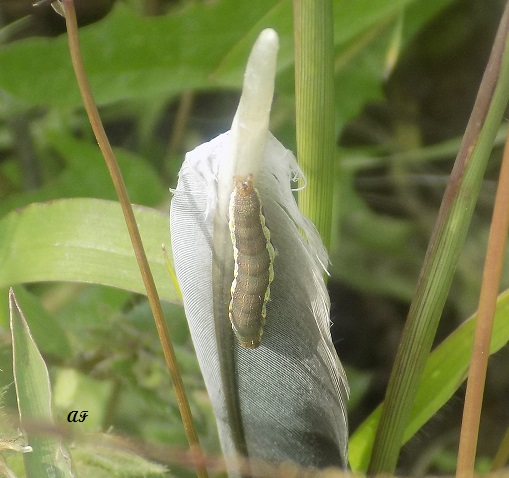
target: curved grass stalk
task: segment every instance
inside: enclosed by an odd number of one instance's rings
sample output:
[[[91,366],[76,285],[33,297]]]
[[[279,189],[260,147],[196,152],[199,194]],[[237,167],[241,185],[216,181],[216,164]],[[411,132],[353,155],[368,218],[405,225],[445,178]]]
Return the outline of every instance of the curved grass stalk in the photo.
[[[469,226],[490,152],[509,97],[509,4],[502,18],[489,61],[443,200],[426,255],[415,294],[411,306],[390,379],[368,471],[371,474],[394,473],[405,428],[427,357],[428,357],[438,324],[449,290],[457,263]]]

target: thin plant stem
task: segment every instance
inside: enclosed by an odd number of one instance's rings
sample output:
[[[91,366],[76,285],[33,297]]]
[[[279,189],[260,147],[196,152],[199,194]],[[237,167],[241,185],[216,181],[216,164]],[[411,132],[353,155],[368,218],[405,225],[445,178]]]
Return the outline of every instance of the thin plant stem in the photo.
[[[328,250],[331,238],[334,173],[335,130],[334,121],[334,53],[333,30],[333,0],[294,0],[293,8],[294,18],[295,70],[297,152],[299,163],[307,179],[307,187],[299,192],[299,207],[315,224]]]
[[[500,284],[504,256],[509,226],[509,135],[505,145],[489,237],[480,295],[477,319],[472,351],[471,363],[469,369],[460,438],[456,477],[461,478],[468,478],[473,477],[481,410],[489,353],[490,344],[497,298]]]
[[[179,408],[182,418],[186,434],[195,462],[198,476],[204,478],[208,476],[204,464],[201,450],[183,385],[177,361],[164,318],[161,305],[152,274],[150,270],[130,201],[127,192],[124,181],[98,113],[86,75],[80,51],[76,18],[73,0],[63,0],[64,9],[69,41],[69,45],[72,62],[82,98],[95,136],[104,157],[117,193],[143,280],[161,344],[165,360],[175,388]]]
[[[173,128],[170,135],[166,155],[166,163],[173,156],[177,154],[183,140],[185,134],[195,97],[194,90],[186,90],[181,95],[178,105]]]
[[[454,167],[449,180],[425,258],[391,374],[373,447],[373,452],[368,470],[368,474],[392,474],[395,470],[404,432],[422,373],[432,345],[458,260],[469,226],[490,152],[509,97],[509,53],[508,42],[509,20],[509,4],[503,14],[490,57]]]

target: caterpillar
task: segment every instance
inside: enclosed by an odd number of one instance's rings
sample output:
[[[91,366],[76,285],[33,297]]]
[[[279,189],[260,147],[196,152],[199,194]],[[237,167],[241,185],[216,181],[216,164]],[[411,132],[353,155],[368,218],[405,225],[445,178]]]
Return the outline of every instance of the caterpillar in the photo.
[[[230,195],[229,210],[229,227],[233,246],[234,258],[234,276],[231,288],[231,299],[229,305],[229,316],[233,330],[241,346],[254,349],[260,345],[266,318],[266,305],[270,297],[270,285],[274,277],[273,263],[275,255],[275,251],[270,239],[270,232],[265,222],[259,191],[254,187],[252,175],[248,174],[245,178],[234,177],[234,190]]]

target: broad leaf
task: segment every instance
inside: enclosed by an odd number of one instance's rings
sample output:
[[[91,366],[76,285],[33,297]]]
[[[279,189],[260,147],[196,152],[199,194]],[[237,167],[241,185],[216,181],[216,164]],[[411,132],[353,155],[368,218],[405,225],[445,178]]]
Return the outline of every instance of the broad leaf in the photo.
[[[144,293],[144,288],[119,204],[111,201],[91,199],[69,199],[40,204],[33,204],[23,209],[12,212],[0,221],[0,287],[29,282],[52,281],[77,281],[108,285],[135,292]],[[162,299],[177,302],[178,299],[165,266],[161,248],[162,244],[169,242],[168,219],[166,214],[149,208],[135,207],[135,214],[159,293]]]

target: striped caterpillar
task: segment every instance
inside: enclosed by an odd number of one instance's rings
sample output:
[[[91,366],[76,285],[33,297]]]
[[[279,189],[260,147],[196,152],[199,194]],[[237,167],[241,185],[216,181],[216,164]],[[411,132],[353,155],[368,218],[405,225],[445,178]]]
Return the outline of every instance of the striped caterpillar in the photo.
[[[270,241],[270,232],[265,223],[259,192],[254,186],[252,174],[242,178],[234,177],[235,186],[229,201],[229,227],[233,244],[234,258],[234,277],[231,288],[231,299],[229,305],[229,316],[233,330],[242,347],[255,348],[259,346],[263,332],[266,316],[266,305],[270,296],[270,285],[274,277],[273,262],[275,255],[275,251]]]

